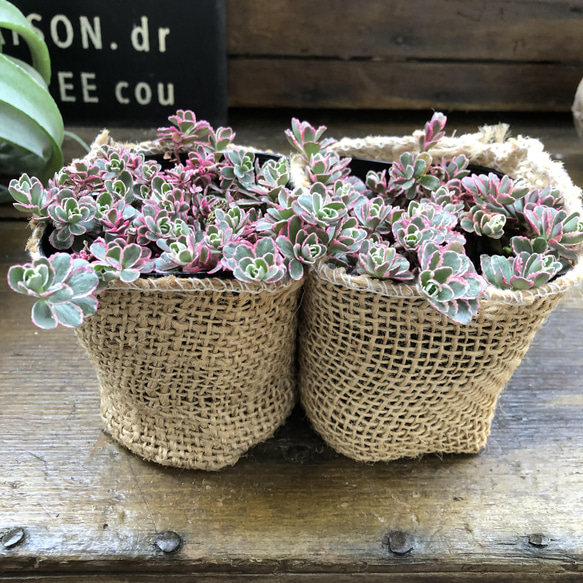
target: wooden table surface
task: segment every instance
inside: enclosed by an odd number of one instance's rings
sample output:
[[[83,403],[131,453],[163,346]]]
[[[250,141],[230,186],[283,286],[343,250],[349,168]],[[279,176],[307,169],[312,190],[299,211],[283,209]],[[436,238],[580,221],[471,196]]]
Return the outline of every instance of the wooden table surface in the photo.
[[[371,465],[357,463],[332,452],[310,428],[299,408],[274,438],[254,449],[234,467],[215,473],[170,469],[147,463],[128,453],[101,430],[97,378],[71,330],[40,331],[29,322],[30,301],[7,290],[7,266],[26,259],[23,249],[28,233],[25,221],[6,218],[0,224],[0,581],[102,582],[319,581],[511,581],[583,581],[583,365],[583,298],[579,290],[564,300],[538,334],[526,358],[502,394],[486,449],[480,455],[438,456]],[[519,132],[542,138],[550,151],[563,159],[578,184],[583,185],[583,153],[568,116],[548,118],[525,116],[512,119]],[[334,137],[410,131],[423,123],[424,117],[310,112],[311,121],[328,123]],[[282,150],[286,144],[278,134],[290,122],[287,113],[235,112],[232,121],[242,143]],[[458,115],[452,125],[461,131],[474,128],[483,118]],[[180,544],[173,553],[163,552],[164,535],[168,530],[179,534]],[[119,130],[120,137],[137,136],[136,130]]]

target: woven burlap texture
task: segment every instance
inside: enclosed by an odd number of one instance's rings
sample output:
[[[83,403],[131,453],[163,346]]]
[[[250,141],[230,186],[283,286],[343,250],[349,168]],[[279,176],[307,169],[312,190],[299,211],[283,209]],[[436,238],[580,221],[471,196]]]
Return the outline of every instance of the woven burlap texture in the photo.
[[[150,461],[182,468],[217,470],[233,464],[251,447],[271,437],[288,416],[296,401],[294,358],[299,284],[276,286],[261,290],[233,281],[172,278],[143,280],[143,290],[118,285],[100,294],[98,311],[75,331],[97,372],[101,391],[101,411],[105,425],[113,437],[133,452]],[[184,291],[189,282],[196,284],[188,291]],[[202,281],[207,289],[196,289]]]
[[[572,272],[537,290],[519,293],[498,290],[490,286],[483,297],[479,313],[469,325],[457,325],[429,306],[415,286],[385,282],[362,276],[350,276],[342,269],[331,269],[320,263],[309,274],[303,299],[299,339],[300,389],[302,403],[313,426],[336,451],[357,460],[371,462],[418,456],[429,453],[476,453],[485,446],[499,395],[524,356],[535,334],[565,293],[583,280],[583,264],[579,248],[579,260]],[[538,141],[526,138],[504,139],[507,128],[499,126],[456,138],[447,138],[439,149],[431,150],[435,159],[466,153],[472,163],[490,167],[524,179],[534,188],[554,184],[563,190],[567,211],[581,211],[580,190],[574,186],[561,165],[551,160]],[[334,146],[341,155],[391,161],[407,150],[415,150],[416,140],[415,136],[406,138],[368,138],[361,140],[342,140]],[[295,161],[293,180],[306,182],[302,166]]]
[[[269,438],[282,425],[297,401],[295,353],[300,282],[280,284],[245,283],[232,279],[165,276],[141,278],[132,283],[110,282],[107,289],[98,295],[99,307],[75,332],[96,371],[100,387],[102,419],[113,438],[137,455],[159,464],[189,469],[216,470],[232,465],[253,446]],[[33,232],[26,247],[33,259],[40,256],[45,222],[32,221]],[[101,145],[114,144],[105,129],[95,140],[85,160],[98,156]],[[146,154],[161,154],[163,149],[153,141],[126,145]]]

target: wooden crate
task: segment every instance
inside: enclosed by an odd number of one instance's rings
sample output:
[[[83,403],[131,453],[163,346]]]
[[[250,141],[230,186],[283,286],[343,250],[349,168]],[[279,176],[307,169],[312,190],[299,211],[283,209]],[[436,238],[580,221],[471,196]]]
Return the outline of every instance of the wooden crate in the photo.
[[[272,107],[483,110],[510,111],[568,111],[583,73],[583,2],[579,0],[412,0],[322,0],[227,0],[227,17],[229,104],[235,107]]]

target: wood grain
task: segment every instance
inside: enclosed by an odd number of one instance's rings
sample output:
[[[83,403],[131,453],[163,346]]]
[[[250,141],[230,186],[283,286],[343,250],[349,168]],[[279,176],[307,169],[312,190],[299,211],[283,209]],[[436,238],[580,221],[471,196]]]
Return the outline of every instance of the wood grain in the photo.
[[[486,2],[479,0],[438,0],[430,2],[423,0],[392,1],[382,0],[330,0],[315,2],[308,0],[227,0],[227,28],[228,52],[230,56],[331,57],[340,59],[361,58],[474,61],[555,62],[583,62],[583,12],[580,2],[573,0],[497,0]]]
[[[14,527],[25,530],[23,542],[7,549],[0,544],[0,581],[22,581],[135,583],[164,580],[171,582],[254,581],[371,582],[454,581],[582,581],[583,573],[583,398],[579,389],[583,372],[583,293],[574,293],[561,304],[537,336],[528,354],[502,395],[486,450],[477,456],[435,456],[366,466],[339,456],[325,446],[298,409],[276,437],[254,449],[234,467],[217,473],[174,470],[143,462],[112,441],[101,429],[97,378],[71,330],[39,331],[30,322],[31,301],[8,290],[6,280],[8,265],[27,260],[23,250],[28,233],[25,221],[0,220],[0,539]],[[331,135],[403,134],[422,125],[425,117],[314,112],[313,123],[327,123]],[[517,118],[517,132],[540,137],[575,170],[576,181],[582,185],[581,148],[574,131],[563,118]],[[287,127],[287,114],[274,112],[257,117],[241,114],[233,119],[241,143],[280,148],[279,126]],[[163,531],[177,531],[184,546],[174,554],[164,554],[154,543]],[[402,556],[391,551],[387,543],[389,532],[407,532],[413,549]],[[469,118],[452,116],[450,130],[466,131],[495,118],[486,114]]]
[[[229,103],[233,107],[280,107],[356,109],[441,109],[497,111],[569,111],[579,82],[583,74],[583,66],[552,64],[536,64],[421,62],[315,60],[303,59],[267,59],[248,58],[229,61]]]
[[[228,0],[227,8],[229,104],[233,107],[282,107],[398,109],[449,108],[458,110],[569,111],[577,85],[583,74],[583,8],[578,0],[438,0],[430,3],[425,0],[364,0],[357,2],[349,0]]]

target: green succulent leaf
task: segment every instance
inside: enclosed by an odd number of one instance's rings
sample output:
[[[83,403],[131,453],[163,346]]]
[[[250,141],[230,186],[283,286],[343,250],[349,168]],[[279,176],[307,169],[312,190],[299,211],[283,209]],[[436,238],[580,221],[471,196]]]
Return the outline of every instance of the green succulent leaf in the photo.
[[[40,328],[45,329],[55,329],[58,323],[48,303],[43,300],[38,300],[33,306],[31,315],[33,323]]]

